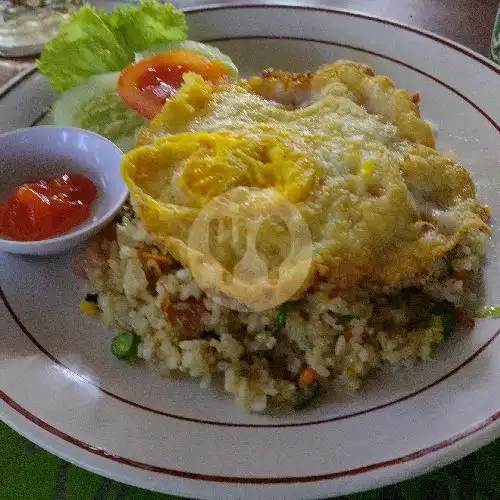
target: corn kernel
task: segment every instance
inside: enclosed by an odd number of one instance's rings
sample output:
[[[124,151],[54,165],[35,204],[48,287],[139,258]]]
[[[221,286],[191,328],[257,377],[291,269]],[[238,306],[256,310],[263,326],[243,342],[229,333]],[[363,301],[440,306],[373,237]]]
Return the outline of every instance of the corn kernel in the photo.
[[[376,168],[376,164],[372,161],[371,160],[367,160],[363,162],[361,172],[364,177],[371,177],[374,172]]]
[[[99,308],[97,304],[86,300],[82,300],[79,305],[80,309],[83,313],[89,317],[93,318],[97,316],[99,312]]]

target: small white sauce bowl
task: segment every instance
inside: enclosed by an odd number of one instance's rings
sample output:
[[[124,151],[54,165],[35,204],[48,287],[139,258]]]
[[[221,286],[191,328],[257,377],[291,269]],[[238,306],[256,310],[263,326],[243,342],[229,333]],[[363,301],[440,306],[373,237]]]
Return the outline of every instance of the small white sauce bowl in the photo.
[[[68,232],[53,238],[36,241],[17,241],[0,238],[0,251],[22,254],[43,255],[53,254],[65,251],[97,233],[112,221],[129,194],[127,188],[120,174],[120,166],[123,155],[122,151],[110,141],[99,135],[82,129],[50,126],[39,126],[14,131],[0,135],[0,202],[4,202],[16,189],[19,185],[29,180],[57,177],[65,173],[78,173],[87,176],[97,186],[97,198],[92,204],[89,218]]]

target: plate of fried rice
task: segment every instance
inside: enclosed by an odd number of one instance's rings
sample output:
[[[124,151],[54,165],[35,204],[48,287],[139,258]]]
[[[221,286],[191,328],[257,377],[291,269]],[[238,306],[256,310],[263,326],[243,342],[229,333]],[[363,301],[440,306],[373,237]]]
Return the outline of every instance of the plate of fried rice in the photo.
[[[69,252],[45,257],[0,254],[1,301],[0,404],[2,419],[29,439],[69,461],[113,479],[157,491],[198,498],[314,498],[347,494],[407,479],[457,459],[500,436],[500,296],[497,216],[500,210],[498,66],[466,48],[432,34],[392,22],[336,9],[263,4],[193,8],[185,13],[191,39],[218,48],[238,69],[240,78],[213,80],[188,72],[157,114],[137,129],[133,146],[124,151],[121,172],[130,194],[117,219],[101,234]],[[56,99],[45,76],[33,70],[0,98],[0,129],[4,132],[52,120],[46,111]]]

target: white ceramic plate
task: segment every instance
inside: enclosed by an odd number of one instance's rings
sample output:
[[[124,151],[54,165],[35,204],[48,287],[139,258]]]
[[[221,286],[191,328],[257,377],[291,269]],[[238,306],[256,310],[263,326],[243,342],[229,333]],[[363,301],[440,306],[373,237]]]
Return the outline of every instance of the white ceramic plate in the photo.
[[[453,337],[441,347],[435,360],[398,373],[380,373],[356,399],[335,395],[315,408],[286,418],[244,415],[232,401],[220,393],[200,389],[195,382],[161,379],[155,373],[117,361],[109,353],[110,335],[78,312],[81,285],[68,269],[69,256],[41,258],[1,255],[0,346],[1,418],[31,440],[78,465],[126,483],[185,496],[209,498],[317,498],[368,489],[404,479],[457,459],[500,435],[500,320],[480,320],[471,335]],[[336,58],[350,58],[371,64],[378,72],[392,76],[398,85],[421,93],[423,114],[439,126],[439,148],[455,150],[472,171],[482,199],[491,205],[495,226],[484,277],[487,303],[500,304],[498,225],[500,175],[498,66],[464,48],[425,32],[363,15],[327,9],[250,6],[221,7],[189,12],[191,37],[210,41],[232,56],[244,74],[253,73],[270,66],[298,71],[310,69]],[[33,73],[1,98],[0,125],[5,130],[27,125],[37,120],[53,99],[43,78]]]

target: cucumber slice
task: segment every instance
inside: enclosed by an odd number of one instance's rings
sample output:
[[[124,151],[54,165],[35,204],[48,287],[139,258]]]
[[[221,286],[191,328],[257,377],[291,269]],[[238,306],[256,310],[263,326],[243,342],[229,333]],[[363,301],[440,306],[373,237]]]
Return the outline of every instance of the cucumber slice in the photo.
[[[54,125],[76,127],[93,131],[109,139],[119,146],[124,152],[134,147],[136,131],[146,123],[145,119],[125,105],[117,94],[116,90],[120,72],[114,72],[91,77],[84,83],[77,86],[62,94],[53,106]]]
[[[217,48],[213,46],[190,40],[186,40],[182,41],[176,41],[163,44],[154,47],[149,50],[136,54],[136,61],[164,52],[168,52],[174,50],[191,50],[200,54],[211,60],[217,60],[221,62],[226,69],[228,74],[235,79],[239,79],[239,73],[237,68],[229,56],[226,55]]]

